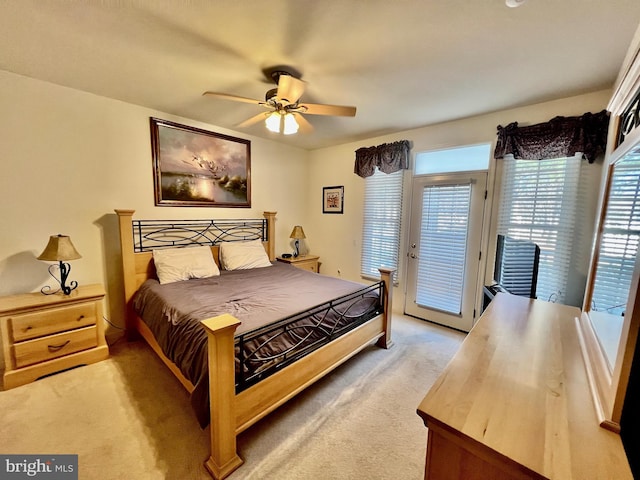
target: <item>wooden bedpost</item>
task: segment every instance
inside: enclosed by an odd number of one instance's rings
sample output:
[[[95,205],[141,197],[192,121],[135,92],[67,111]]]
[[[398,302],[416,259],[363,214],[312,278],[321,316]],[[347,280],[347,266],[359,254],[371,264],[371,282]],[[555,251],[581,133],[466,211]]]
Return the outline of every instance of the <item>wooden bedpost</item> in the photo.
[[[121,251],[123,270],[123,282],[125,297],[125,316],[126,335],[128,339],[135,338],[135,328],[132,324],[134,318],[134,314],[132,309],[131,300],[137,288],[135,284],[135,259],[131,252],[134,252],[132,218],[135,210],[121,209],[115,209],[116,214],[118,215]]]
[[[275,219],[277,212],[270,212],[266,211],[262,213],[267,220],[268,242],[269,247],[267,252],[269,257],[270,261],[274,261],[276,257],[275,254]]]
[[[229,475],[243,463],[236,450],[236,412],[234,335],[240,321],[228,313],[201,321],[207,332],[208,342],[208,357],[210,408],[210,425],[211,455],[204,465],[216,480],[222,479]]]
[[[383,300],[384,314],[384,334],[377,342],[378,347],[389,349],[393,344],[391,336],[392,312],[393,281],[392,276],[396,270],[395,268],[379,267],[381,278],[385,285],[385,295]]]

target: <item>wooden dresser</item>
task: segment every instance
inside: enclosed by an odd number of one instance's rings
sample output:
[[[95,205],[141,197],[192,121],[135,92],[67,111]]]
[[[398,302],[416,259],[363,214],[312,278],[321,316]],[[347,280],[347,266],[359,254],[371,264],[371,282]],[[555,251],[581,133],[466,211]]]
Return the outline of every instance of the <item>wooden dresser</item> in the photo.
[[[102,304],[105,292],[101,285],[80,286],[69,295],[58,294],[44,295],[40,292],[0,297],[0,330],[5,368],[2,385],[7,389],[31,382],[43,376],[84,364],[96,362],[107,358],[109,354],[104,334]]]
[[[421,402],[418,411],[428,429],[425,478],[432,480],[519,479],[548,479],[571,480],[608,479],[624,480],[633,478],[619,435],[600,427],[593,403],[581,350],[577,321],[581,313],[577,308],[514,296],[507,293],[498,293],[463,343],[460,349]]]

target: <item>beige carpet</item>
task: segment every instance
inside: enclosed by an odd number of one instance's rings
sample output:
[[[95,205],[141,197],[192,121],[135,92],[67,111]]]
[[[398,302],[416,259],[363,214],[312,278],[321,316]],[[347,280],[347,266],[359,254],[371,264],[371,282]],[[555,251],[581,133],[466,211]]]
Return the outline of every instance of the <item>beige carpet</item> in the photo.
[[[395,315],[393,327],[394,348],[386,350],[371,346],[240,436],[237,446],[245,464],[230,476],[229,480],[252,479],[295,480],[310,479],[352,479],[417,480],[423,477],[427,431],[415,410],[430,386],[460,345],[464,334],[410,318]],[[210,479],[202,463],[208,456],[208,430],[200,429],[191,411],[188,396],[177,381],[144,343],[121,340],[113,346],[109,360],[67,371],[8,391],[0,392],[0,454],[79,454],[79,479]]]

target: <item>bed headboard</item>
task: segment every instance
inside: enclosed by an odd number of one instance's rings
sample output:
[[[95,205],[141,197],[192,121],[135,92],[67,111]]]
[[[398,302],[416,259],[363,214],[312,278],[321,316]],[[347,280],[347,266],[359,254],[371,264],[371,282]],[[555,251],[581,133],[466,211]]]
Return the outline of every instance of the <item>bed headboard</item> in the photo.
[[[218,263],[218,251],[220,242],[253,240],[261,239],[268,257],[272,262],[275,258],[275,222],[276,212],[263,212],[263,219],[177,220],[133,220],[135,210],[117,209],[115,211],[118,216],[122,259],[125,299],[128,311],[127,316],[131,318],[130,301],[136,291],[145,280],[156,277],[152,253],[153,249],[184,247],[196,245],[208,245],[212,249],[214,260]]]

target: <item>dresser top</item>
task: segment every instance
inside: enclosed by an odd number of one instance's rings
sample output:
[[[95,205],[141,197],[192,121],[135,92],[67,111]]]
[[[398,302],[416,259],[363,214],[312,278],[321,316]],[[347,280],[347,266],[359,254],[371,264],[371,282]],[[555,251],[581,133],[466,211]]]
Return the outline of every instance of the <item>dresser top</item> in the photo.
[[[89,285],[82,285],[72,291],[69,295],[65,295],[60,292],[54,294],[46,295],[40,292],[34,292],[0,297],[0,315],[12,314],[24,310],[29,310],[34,308],[57,305],[63,305],[81,301],[85,301],[102,298],[105,294],[104,287],[100,284],[93,284]]]
[[[576,308],[499,292],[465,340],[460,349],[432,387],[418,408],[418,413],[424,420],[427,427],[436,425],[459,437],[476,442],[537,474],[549,479],[578,480],[615,478],[619,480],[633,478],[619,435],[600,427],[596,415],[581,350],[577,322],[581,311]]]

